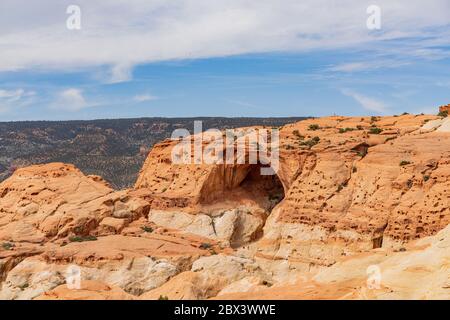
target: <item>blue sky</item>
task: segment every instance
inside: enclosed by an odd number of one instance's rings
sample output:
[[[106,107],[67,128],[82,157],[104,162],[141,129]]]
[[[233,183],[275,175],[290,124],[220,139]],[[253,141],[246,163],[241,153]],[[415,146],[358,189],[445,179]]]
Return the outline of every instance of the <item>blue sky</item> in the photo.
[[[437,106],[450,102],[450,4],[446,1],[432,0],[425,9],[423,1],[400,1],[401,5],[380,0],[382,28],[374,31],[365,26],[369,2],[344,0],[331,16],[321,10],[328,1],[303,1],[299,8],[298,1],[286,1],[281,9],[280,2],[265,0],[256,7],[247,1],[211,2],[200,5],[198,1],[179,1],[176,6],[159,1],[132,1],[124,8],[124,1],[99,1],[95,6],[80,0],[82,30],[70,31],[65,28],[65,1],[39,1],[40,7],[30,6],[20,11],[21,2],[5,0],[0,9],[9,9],[8,24],[0,25],[0,121],[113,118],[132,117],[256,116],[260,117],[289,116],[362,115],[413,113],[436,113]],[[40,9],[43,16],[38,19],[33,18]]]

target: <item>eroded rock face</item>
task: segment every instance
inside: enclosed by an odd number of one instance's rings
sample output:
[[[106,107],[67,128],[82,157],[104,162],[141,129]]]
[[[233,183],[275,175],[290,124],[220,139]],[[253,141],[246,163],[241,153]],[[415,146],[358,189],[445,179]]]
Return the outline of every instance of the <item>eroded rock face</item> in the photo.
[[[295,281],[279,283],[270,288],[263,288],[257,283],[245,290],[231,292],[218,296],[219,299],[356,299],[412,299],[416,300],[429,299],[437,299],[448,300],[450,296],[450,274],[449,270],[450,226],[433,236],[424,238],[413,242],[401,250],[395,252],[388,249],[378,249],[371,252],[344,258],[330,268],[326,268],[310,273],[299,273]]]
[[[174,232],[155,230],[146,221],[150,205],[146,200],[134,195],[132,190],[114,191],[99,177],[83,175],[79,170],[70,165],[56,163],[20,169],[11,177],[0,185],[0,274],[1,284],[0,297],[4,299],[31,299],[66,283],[68,267],[74,266],[79,267],[83,281],[98,281],[119,288],[135,296],[159,286],[178,273],[189,269],[194,261],[214,248],[206,239],[190,236],[177,236]],[[55,299],[66,292],[61,289],[49,295]],[[205,249],[199,247],[206,242]],[[100,297],[102,293],[95,295]]]
[[[226,245],[230,245],[234,247],[250,242],[258,238],[261,234],[268,212],[258,207],[247,207],[243,206],[234,209],[224,210],[219,210],[214,212],[191,214],[180,211],[156,210],[150,210],[149,215],[149,221],[164,227],[173,228],[212,239],[220,241]]]
[[[102,180],[97,177],[86,176],[73,166],[60,163],[46,164],[19,169],[8,179],[0,185],[0,241],[42,243],[52,239],[64,238],[70,235],[95,235],[103,219],[113,217],[124,220],[125,224],[147,214],[149,207],[148,203],[138,198],[130,197],[127,191],[115,192]]]
[[[245,280],[255,282],[257,278],[262,284],[263,279],[270,278],[259,267],[257,263],[251,259],[230,255],[219,254],[201,258],[194,262],[190,271],[184,272],[174,277],[162,286],[146,293],[139,297],[146,300],[156,299],[162,295],[171,299],[194,300],[201,299],[205,299],[216,296],[222,291],[227,292],[233,288],[245,286]]]
[[[450,219],[450,141],[448,117],[403,115],[392,117],[333,117],[312,119],[283,127],[280,131],[280,166],[275,176],[261,176],[262,164],[172,164],[172,151],[178,141],[164,141],[152,150],[133,190],[114,191],[101,177],[84,175],[73,166],[57,163],[20,169],[0,186],[0,299],[157,299],[161,297],[172,299],[205,299],[214,297],[263,298],[403,298],[440,298],[448,296],[448,253],[447,238]],[[366,290],[367,268],[376,264],[383,272],[383,285],[379,291]],[[80,268],[81,287],[71,290],[67,285],[67,270],[73,266]],[[247,157],[255,150],[245,150]]]
[[[97,281],[82,281],[80,285],[79,289],[73,289],[66,286],[68,285],[61,285],[35,298],[34,300],[135,300],[135,296],[125,293],[121,288],[115,287],[111,287],[101,282]]]
[[[71,268],[75,266],[79,271],[81,281],[99,281],[109,286],[118,287],[130,294],[136,296],[160,286],[177,273],[190,269],[192,263],[203,255],[209,254],[207,250],[194,247],[195,239],[186,239],[154,234],[139,237],[132,237],[119,235],[102,237],[95,241],[76,243],[72,243],[62,247],[55,247],[37,256],[27,258],[14,267],[7,275],[0,292],[0,299],[32,299],[61,285],[66,284]]]
[[[384,137],[381,142],[367,149],[366,155],[355,152],[347,146],[350,136],[343,142],[333,142],[330,136],[325,135],[320,138],[324,145],[317,145],[318,150],[312,155],[303,155],[308,158],[298,177],[293,183],[284,200],[272,214],[265,226],[264,237],[260,243],[259,256],[271,259],[278,258],[288,259],[306,270],[317,265],[326,266],[333,264],[338,257],[360,251],[385,246],[399,247],[403,242],[434,234],[448,225],[450,221],[450,195],[448,191],[450,186],[450,134],[438,132],[419,133],[414,131],[406,134]],[[370,144],[370,139],[376,139],[369,136],[366,141],[357,142]],[[335,128],[324,130],[332,134]],[[347,126],[344,120],[338,125]],[[403,123],[398,120],[397,126]]]
[[[450,113],[450,104],[442,106],[439,109],[440,112],[443,113],[448,113],[446,114]]]
[[[390,117],[331,117],[307,120],[283,127],[280,132],[280,168],[276,176],[283,188],[283,199],[271,213],[273,207],[265,206],[266,215],[271,215],[265,223],[263,238],[257,244],[257,258],[275,262],[273,267],[281,273],[285,272],[285,262],[289,261],[288,269],[305,270],[332,265],[338,257],[383,246],[398,247],[403,243],[422,237],[435,234],[450,222],[449,196],[450,170],[450,137],[446,129],[446,120],[436,116],[406,115]],[[225,207],[231,202],[238,203],[249,199],[242,190],[251,190],[253,181],[255,189],[259,189],[258,179],[251,179],[245,189],[243,183],[251,170],[245,166],[201,165],[172,165],[171,152],[178,141],[165,141],[154,148],[150,154],[135,187],[147,192],[155,199],[152,203],[153,222],[166,226],[174,223],[179,228],[217,239],[217,233],[213,232],[214,217],[202,214],[205,199],[214,198],[215,205]],[[214,196],[218,189],[223,191],[221,199]],[[254,201],[254,205],[263,208],[262,201]],[[241,244],[250,243],[248,236]],[[228,225],[232,225],[234,220],[229,218]],[[178,212],[189,212],[189,217]]]
[[[267,199],[269,195],[278,195],[282,197],[284,181],[279,179],[278,175],[264,175],[264,162],[270,158],[270,152],[262,157],[257,146],[257,142],[271,150],[271,130],[256,127],[237,129],[231,139],[227,133],[220,134],[220,138],[223,143],[215,145],[215,149],[211,150],[210,141],[212,135],[205,133],[189,137],[185,140],[167,140],[154,146],[147,159],[142,169],[135,185],[135,189],[145,190],[152,203],[152,207],[156,209],[180,209],[194,214],[201,208],[221,202],[228,201],[234,203],[251,203],[267,209],[271,208],[271,202]],[[202,138],[206,141],[198,144],[197,140]],[[247,142],[252,139],[251,143]]]
[[[268,215],[273,208],[284,196],[284,183],[279,175],[266,175],[262,174],[264,166],[260,160],[252,164],[235,162],[230,164],[223,164],[218,161],[211,163],[195,164],[195,158],[190,159],[193,163],[176,164],[175,160],[180,140],[167,140],[155,146],[150,153],[138,178],[135,187],[143,198],[151,203],[151,209],[149,215],[149,220],[161,226],[172,227],[220,241],[226,244],[230,244],[234,247],[242,245],[258,239],[262,233],[262,228]],[[246,139],[262,128],[251,128],[238,130],[239,139]],[[245,145],[242,151],[242,158],[253,157],[256,153],[253,146]],[[238,148],[239,142],[235,142],[233,147],[236,153]],[[228,154],[224,145],[222,151],[223,155]],[[208,145],[205,141],[202,146],[207,150]]]

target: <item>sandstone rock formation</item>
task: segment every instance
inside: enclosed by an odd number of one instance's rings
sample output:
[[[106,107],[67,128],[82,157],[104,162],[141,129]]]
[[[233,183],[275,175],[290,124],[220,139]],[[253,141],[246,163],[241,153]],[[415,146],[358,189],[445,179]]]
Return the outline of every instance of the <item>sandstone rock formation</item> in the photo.
[[[378,249],[371,252],[345,258],[331,267],[311,274],[305,273],[299,274],[294,283],[279,283],[270,288],[265,288],[255,285],[244,292],[239,289],[233,292],[228,292],[217,297],[219,299],[359,299],[413,299],[417,300],[428,299],[450,299],[450,261],[449,257],[450,243],[450,226],[435,235],[413,242],[402,250],[394,252],[388,249]]]
[[[74,265],[78,270],[81,280],[96,281],[109,286],[118,287],[136,296],[159,286],[178,273],[189,269],[194,261],[203,255],[208,255],[210,251],[200,248],[199,238],[191,237],[182,238],[151,233],[137,237],[118,235],[102,237],[95,241],[71,243],[63,246],[54,246],[49,248],[41,254],[26,258],[9,271],[3,283],[0,298],[5,299],[32,299],[67,282],[68,274]]]
[[[147,214],[149,207],[148,203],[137,198],[130,197],[126,191],[114,192],[101,178],[94,176],[86,176],[73,166],[60,163],[33,166],[16,170],[15,174],[0,185],[0,240],[4,241],[19,242],[40,243],[64,238],[70,235],[75,236],[93,235],[100,231],[99,226],[103,219],[112,217],[124,220],[125,224]]]
[[[271,185],[272,189],[262,192],[260,186],[262,178],[255,173],[256,166],[230,165],[173,165],[171,155],[177,141],[166,141],[156,146],[149,155],[135,187],[146,191],[152,199],[150,215],[153,222],[166,226],[171,224],[191,232],[217,239],[216,234],[211,234],[214,218],[207,219],[207,215],[214,216],[214,211],[206,213],[211,197],[216,207],[227,208],[230,204],[235,207],[245,202],[249,212],[254,212],[256,208],[261,208],[269,218],[265,224],[263,238],[255,244],[257,258],[265,260],[281,274],[285,274],[285,267],[278,270],[277,261],[289,261],[289,269],[301,270],[332,265],[340,256],[383,246],[399,247],[402,243],[438,232],[449,223],[450,216],[449,212],[450,140],[445,121],[436,116],[406,114],[401,116],[385,117],[332,117],[307,120],[281,128],[280,168]],[[273,191],[284,198],[270,214],[270,206],[264,205],[263,199],[269,200]],[[246,191],[253,188],[255,195],[250,199],[258,199],[249,205]],[[241,245],[250,242],[247,238],[240,241]],[[221,193],[220,199],[215,196],[218,189]],[[274,186],[282,186],[281,192]]]
[[[441,113],[445,113],[449,114],[450,112],[450,104],[446,104],[448,105],[441,106],[439,109],[440,114]]]
[[[67,287],[67,285],[62,285],[39,296],[34,300],[133,300],[136,298],[132,295],[128,294],[121,289],[117,287],[111,287],[100,282],[96,281],[82,281],[79,289],[74,290]]]
[[[218,240],[235,247],[252,241],[260,237],[263,225],[273,206],[283,198],[283,183],[277,175],[264,176],[259,171],[264,164],[260,162],[252,164],[239,164],[236,160],[230,164],[224,160],[222,164],[212,160],[210,164],[197,164],[195,161],[203,157],[208,147],[208,142],[215,141],[205,132],[199,156],[195,152],[184,154],[185,150],[177,150],[180,140],[168,140],[156,145],[150,153],[136,182],[135,188],[147,195],[146,199],[151,203],[149,219],[159,225],[173,227]],[[261,128],[248,128],[236,131],[236,139],[233,143],[234,149],[237,153],[239,143]],[[246,145],[242,157],[246,158],[258,151],[251,146]],[[189,163],[173,163],[174,157],[185,158]],[[226,145],[222,145],[218,147],[225,156]],[[198,136],[194,136],[191,141],[195,145]],[[221,137],[226,139],[225,133]]]
[[[162,286],[146,293],[139,298],[144,299],[156,299],[160,296],[164,296],[170,299],[184,299],[188,300],[197,299],[205,299],[215,296],[222,290],[231,284],[237,281],[251,277],[255,278],[264,276],[260,268],[253,260],[231,255],[215,255],[201,258],[194,262],[191,271],[184,272],[174,277]]]
[[[431,132],[420,134],[413,131],[403,135],[344,137],[333,138],[321,132],[321,143],[314,148],[321,148],[319,152],[303,155],[309,163],[300,168],[300,173],[284,200],[272,213],[264,228],[264,237],[258,245],[259,249],[258,256],[269,259],[287,259],[299,268],[304,270],[316,266],[328,266],[334,263],[338,257],[360,251],[383,246],[397,247],[405,242],[425,236],[434,234],[449,224],[450,215],[449,207],[450,137],[448,133]],[[354,146],[355,142],[359,146],[367,146],[367,151],[356,151]],[[401,118],[396,125],[401,130]],[[342,120],[341,125],[347,127],[347,123]],[[353,138],[362,140],[348,142]],[[327,129],[332,135],[334,129]],[[422,123],[418,120],[417,129]]]
[[[115,191],[99,177],[85,175],[72,165],[56,163],[19,169],[0,186],[0,299],[168,299],[248,298],[450,298],[448,281],[449,273],[448,227],[450,220],[450,119],[437,116],[404,114],[390,117],[331,117],[306,120],[279,128],[280,144],[270,152],[279,152],[279,168],[275,175],[263,175],[261,169],[267,169],[267,159],[258,158],[255,163],[220,163],[217,159],[208,164],[174,163],[180,140],[166,140],[155,146],[148,156],[134,189]],[[367,271],[372,265],[382,271],[381,289],[367,290]],[[264,129],[260,127],[238,129],[235,144]],[[245,145],[243,157],[248,158],[258,154],[263,145]],[[68,288],[68,276],[74,269],[80,277],[77,288]],[[209,147],[210,139],[201,144],[202,150]],[[218,151],[225,151],[226,145],[219,146]],[[195,152],[186,156],[195,160]],[[278,128],[265,128],[272,133]]]

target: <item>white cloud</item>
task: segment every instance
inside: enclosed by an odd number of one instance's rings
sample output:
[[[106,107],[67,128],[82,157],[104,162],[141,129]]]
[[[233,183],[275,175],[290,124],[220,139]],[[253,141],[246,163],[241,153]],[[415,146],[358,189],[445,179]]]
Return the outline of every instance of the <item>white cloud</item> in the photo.
[[[86,108],[90,106],[86,101],[83,95],[81,90],[74,88],[70,88],[65,90],[64,90],[59,93],[56,101],[51,107],[55,109],[70,111],[78,111],[82,109]]]
[[[150,94],[140,94],[142,95],[137,95],[133,97],[133,100],[136,102],[144,102],[149,101],[156,100],[159,98],[155,96]]]
[[[214,57],[248,53],[353,48],[410,55],[419,58],[448,56],[448,51],[440,52],[430,49],[450,44],[448,25],[450,2],[446,0],[399,0],[377,0],[382,11],[382,29],[378,32],[372,32],[366,29],[367,8],[374,1],[346,0],[337,1],[325,0],[288,0],[281,2],[277,0],[252,1],[248,0],[210,0],[206,1],[188,0],[171,1],[159,0],[101,0],[97,1],[77,0],[82,12],[81,31],[66,30],[66,11],[69,1],[43,0],[36,2],[21,0],[2,0],[2,8],[7,14],[0,14],[0,70],[18,70],[35,67],[65,69],[69,68],[109,66],[111,72],[110,83],[130,80],[133,65],[166,60]],[[343,71],[361,68],[358,64],[341,67]]]
[[[21,98],[24,92],[24,90],[22,89],[19,89],[15,90],[0,90],[0,99],[5,99],[11,101],[15,101]]]
[[[356,62],[352,63],[346,63],[334,66],[330,68],[330,71],[345,72],[352,72],[359,71],[370,70],[374,67],[369,63],[359,62]]]
[[[353,91],[348,89],[344,89],[340,91],[345,95],[351,97],[361,105],[364,109],[380,113],[386,113],[389,109],[387,105],[383,102],[367,96]]]
[[[24,89],[8,90],[4,90],[0,89],[0,99],[3,99],[9,102],[12,102],[17,101],[23,98],[23,97],[27,97],[35,95],[35,91],[25,91]]]
[[[406,61],[396,60],[392,60],[381,58],[380,59],[371,61],[365,61],[346,63],[340,64],[329,68],[330,71],[341,72],[348,72],[348,73],[364,71],[369,71],[384,68],[395,68],[407,65],[410,63]]]
[[[0,89],[0,113],[4,113],[8,112],[12,109],[22,107],[28,105],[33,101],[33,97],[36,93],[33,91],[27,91],[21,88],[17,89],[9,90]]]
[[[129,64],[117,64],[113,66],[112,65],[110,79],[106,82],[113,83],[117,83],[124,82],[128,81],[132,79],[132,66]]]

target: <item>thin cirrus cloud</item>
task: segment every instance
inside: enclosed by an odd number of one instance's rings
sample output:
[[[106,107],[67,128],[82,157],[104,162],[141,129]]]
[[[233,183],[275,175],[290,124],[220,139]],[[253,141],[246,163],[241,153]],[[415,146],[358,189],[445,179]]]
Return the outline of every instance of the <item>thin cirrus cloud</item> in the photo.
[[[14,90],[0,90],[0,99],[3,99],[7,101],[8,102],[14,102],[19,100],[25,96],[29,96],[34,94],[34,92],[27,92],[23,89],[18,89]]]
[[[356,72],[367,71],[371,71],[379,69],[396,68],[406,66],[411,63],[407,61],[395,60],[386,59],[382,58],[381,60],[371,61],[365,61],[345,63],[340,64],[330,67],[329,71],[349,73]]]
[[[133,97],[133,101],[138,103],[145,102],[149,101],[156,100],[159,98],[155,96],[150,94],[140,94],[142,95],[137,95]]]
[[[28,91],[21,88],[10,90],[0,89],[0,113],[10,112],[13,108],[20,108],[30,104],[33,100],[36,92],[32,91]]]
[[[267,52],[299,52],[347,48],[370,49],[377,43],[383,42],[382,52],[402,55],[406,54],[419,58],[448,56],[448,51],[436,52],[435,47],[450,45],[450,39],[439,35],[449,22],[450,4],[449,0],[428,0],[425,11],[423,0],[380,0],[376,2],[382,9],[382,30],[374,33],[366,28],[367,8],[374,1],[344,0],[338,1],[322,0],[286,0],[281,3],[277,0],[262,0],[258,1],[238,0],[223,1],[215,0],[205,1],[183,0],[178,1],[106,0],[93,1],[83,0],[76,1],[82,12],[81,31],[68,31],[65,24],[67,6],[72,3],[68,1],[44,0],[33,2],[22,0],[2,0],[2,6],[7,9],[0,13],[0,71],[22,70],[32,68],[74,70],[78,68],[107,66],[111,69],[109,82],[115,83],[131,80],[134,65],[180,59],[192,59]],[[336,68],[343,71],[359,70],[365,66],[356,63]],[[402,40],[396,45],[394,40]]]
[[[382,114],[386,113],[389,109],[389,107],[383,102],[363,94],[354,91],[349,89],[342,89],[341,91],[343,94],[352,98],[364,109],[372,112],[376,112]]]

